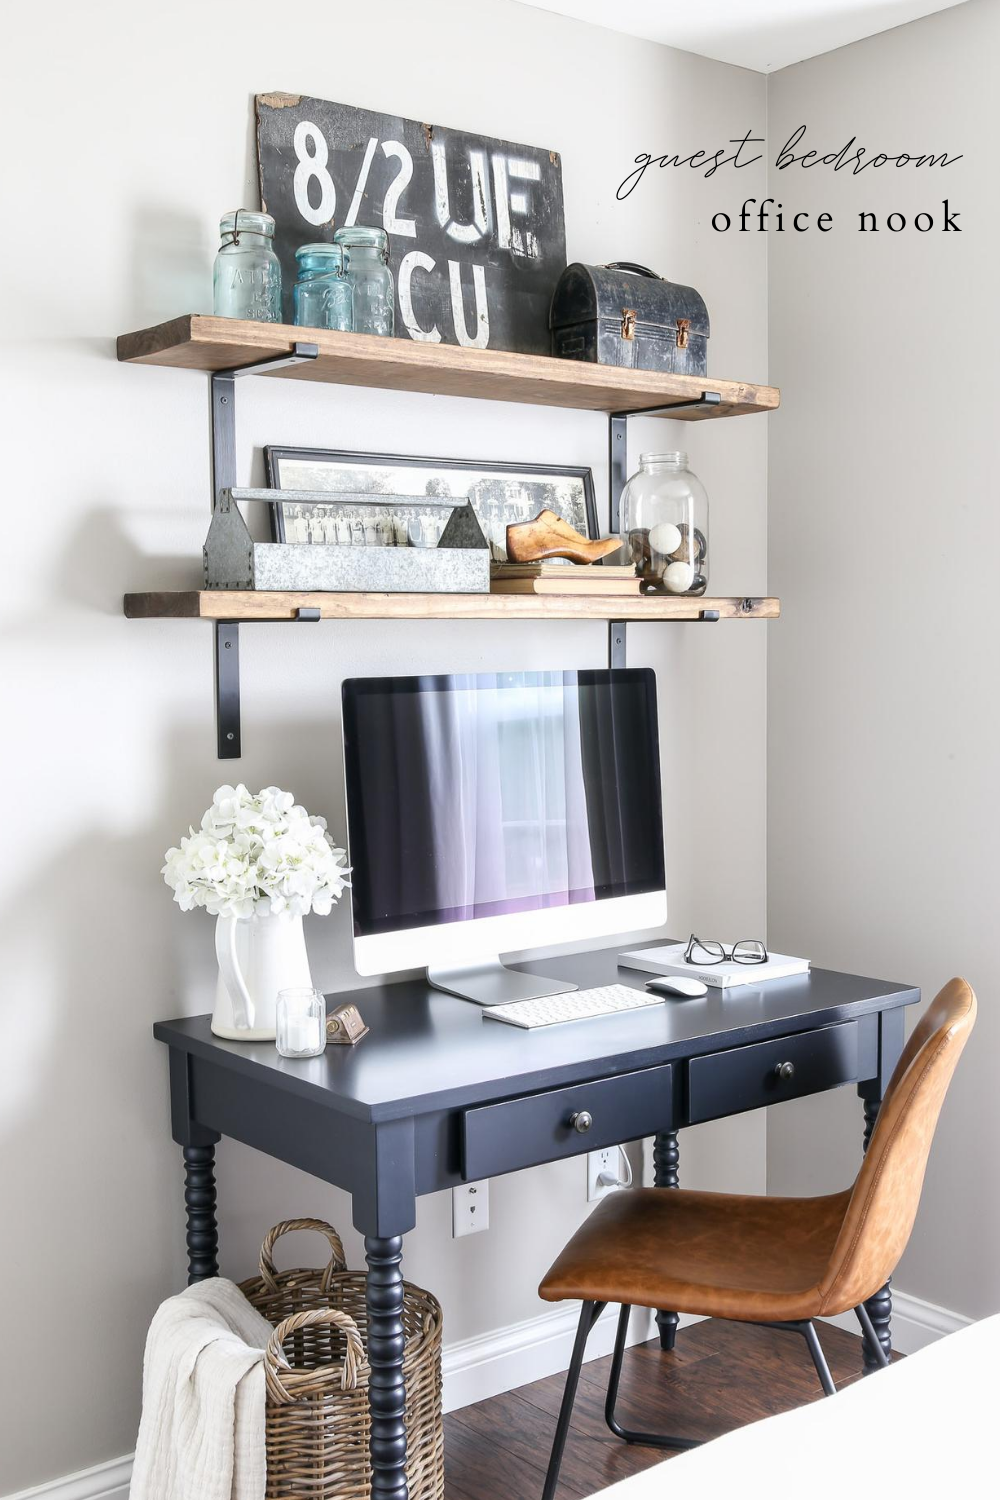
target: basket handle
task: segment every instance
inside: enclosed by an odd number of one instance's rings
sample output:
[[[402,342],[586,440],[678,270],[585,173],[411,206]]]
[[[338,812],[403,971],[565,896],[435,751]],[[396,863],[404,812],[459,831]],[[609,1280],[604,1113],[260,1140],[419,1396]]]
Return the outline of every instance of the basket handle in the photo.
[[[285,1338],[304,1327],[330,1324],[341,1329],[345,1336],[345,1351],[341,1374],[341,1390],[348,1391],[356,1388],[360,1371],[366,1363],[365,1349],[356,1323],[347,1313],[333,1309],[314,1309],[295,1314],[283,1320],[272,1333],[265,1350],[265,1380],[268,1394],[275,1403],[283,1405],[300,1401],[306,1393],[310,1375],[314,1377],[318,1389],[329,1378],[329,1365],[323,1365],[312,1371],[293,1371],[284,1353],[282,1345]],[[282,1373],[293,1373],[306,1378],[297,1380],[295,1392],[289,1392],[282,1381]]]
[[[276,1272],[273,1260],[273,1250],[278,1239],[288,1233],[300,1230],[314,1230],[324,1235],[329,1243],[331,1253],[329,1262],[323,1273],[321,1285],[323,1291],[329,1291],[332,1274],[346,1270],[346,1261],[340,1236],[330,1224],[316,1218],[304,1218],[284,1221],[274,1226],[265,1237],[261,1248],[259,1265],[260,1275],[269,1291],[277,1290]]]

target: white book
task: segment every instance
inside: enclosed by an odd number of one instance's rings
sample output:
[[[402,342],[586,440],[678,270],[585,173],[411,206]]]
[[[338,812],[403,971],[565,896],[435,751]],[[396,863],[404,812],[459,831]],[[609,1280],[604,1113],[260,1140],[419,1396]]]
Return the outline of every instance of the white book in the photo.
[[[722,989],[749,984],[757,985],[770,980],[788,977],[808,972],[810,960],[771,952],[766,963],[744,964],[725,961],[715,965],[705,966],[684,962],[687,943],[681,943],[631,951],[619,955],[619,965],[661,975],[696,978],[709,986]]]

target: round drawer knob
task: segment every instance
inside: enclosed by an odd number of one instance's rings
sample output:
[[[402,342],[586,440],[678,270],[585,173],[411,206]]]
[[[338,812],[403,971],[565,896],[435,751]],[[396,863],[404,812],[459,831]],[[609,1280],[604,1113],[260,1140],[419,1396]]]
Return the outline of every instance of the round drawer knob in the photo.
[[[774,1074],[777,1079],[784,1081],[789,1080],[794,1077],[795,1071],[794,1063],[790,1061],[784,1061],[775,1065]]]
[[[591,1114],[586,1111],[580,1111],[570,1115],[569,1124],[577,1133],[583,1134],[590,1130],[593,1122]]]

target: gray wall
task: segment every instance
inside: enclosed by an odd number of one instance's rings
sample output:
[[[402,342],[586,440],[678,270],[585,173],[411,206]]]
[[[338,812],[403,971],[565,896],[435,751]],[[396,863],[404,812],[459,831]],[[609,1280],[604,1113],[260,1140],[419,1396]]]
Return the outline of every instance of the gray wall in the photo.
[[[695,174],[660,174],[620,205],[613,194],[639,150],[727,138],[764,118],[764,78],[498,0],[382,1],[370,30],[342,11],[283,12],[260,0],[219,8],[184,0],[166,9],[115,3],[22,8],[7,26],[5,101],[22,145],[5,160],[6,200],[19,206],[6,237],[3,379],[9,526],[18,546],[2,592],[6,722],[0,1155],[6,1348],[18,1354],[0,1411],[0,1494],[128,1452],[135,1441],[143,1332],[158,1301],[182,1283],[180,1153],[168,1142],[164,1055],[148,1034],[154,1018],[209,1009],[214,962],[210,919],[178,912],[158,874],[163,854],[228,776],[285,786],[342,833],[339,680],[345,674],[600,664],[606,644],[603,626],[260,626],[244,630],[244,760],[217,764],[211,712],[211,633],[200,623],[126,623],[119,602],[124,590],[196,586],[208,507],[207,387],[198,374],[116,365],[114,335],[190,310],[207,310],[219,214],[254,199],[251,97],[256,90],[293,89],[559,149],[563,153],[569,256],[589,261],[637,258],[703,290],[713,314],[712,372],[766,380],[765,243],[713,235],[706,224],[719,190]],[[757,932],[764,921],[765,625],[634,629],[630,657],[659,671],[672,929]],[[251,380],[240,386],[239,437],[244,475],[263,442],[590,464],[606,496],[606,426],[596,415]],[[587,1208],[582,1161],[495,1183],[489,1234],[452,1243],[447,1197],[424,1200],[406,1252],[408,1273],[443,1296],[449,1343],[538,1314],[538,1276]],[[713,500],[713,586],[723,593],[764,592],[766,419],[703,424],[635,422],[634,450],[687,446]],[[349,1227],[350,1204],[339,1194],[230,1143],[219,1149],[223,1272],[248,1274],[263,1230],[286,1214],[319,1213]],[[762,1189],[763,1119],[690,1134],[684,1179]],[[329,990],[352,984],[348,912],[307,926],[316,979]],[[706,725],[722,704],[739,733],[719,735]],[[763,174],[754,167],[746,191],[762,195]]]
[[[770,361],[783,405],[769,432],[769,588],[783,598],[783,622],[769,633],[768,930],[773,945],[825,963],[908,980],[932,995],[949,976],[962,973],[980,992],[980,1022],[946,1104],[913,1239],[895,1279],[908,1293],[971,1316],[1000,1307],[1000,1200],[992,1186],[1000,1129],[997,1058],[998,737],[996,579],[999,540],[995,377],[1000,321],[996,291],[997,199],[994,185],[1000,126],[996,87],[1000,5],[967,4],[772,75],[769,89],[770,156],[803,121],[819,150],[835,150],[853,135],[874,150],[965,153],[950,168],[833,174],[824,168],[774,173],[768,190],[787,207],[834,213],[830,234],[772,235],[770,251]],[[773,1110],[768,1121],[768,1190],[780,1194],[842,1187],[857,1168],[860,1128],[858,1101],[845,1094]],[[961,214],[962,233],[857,233],[859,211],[939,212],[944,196]]]

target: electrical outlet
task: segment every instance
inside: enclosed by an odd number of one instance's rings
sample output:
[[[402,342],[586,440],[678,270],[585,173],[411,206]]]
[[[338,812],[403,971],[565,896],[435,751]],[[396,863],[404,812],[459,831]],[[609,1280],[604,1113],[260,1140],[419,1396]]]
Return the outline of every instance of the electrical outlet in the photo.
[[[621,1159],[618,1146],[614,1146],[587,1153],[588,1201],[595,1201],[618,1189],[621,1185]],[[604,1182],[600,1181],[602,1176],[611,1180]]]
[[[453,1239],[489,1229],[489,1181],[485,1180],[477,1183],[467,1184],[453,1188],[452,1198],[453,1218]]]

